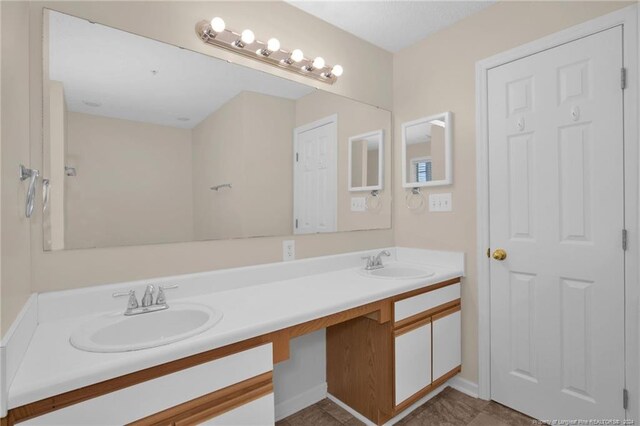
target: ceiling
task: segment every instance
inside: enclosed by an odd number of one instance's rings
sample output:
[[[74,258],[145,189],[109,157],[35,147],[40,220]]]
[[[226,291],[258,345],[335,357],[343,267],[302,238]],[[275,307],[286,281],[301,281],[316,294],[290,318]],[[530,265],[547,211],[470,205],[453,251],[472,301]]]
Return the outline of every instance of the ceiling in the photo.
[[[183,128],[193,128],[205,118],[242,91],[251,91],[294,100],[312,92],[315,88],[191,51],[60,13],[51,11],[49,27],[49,78],[63,83],[67,107],[69,111]]]
[[[429,35],[445,28],[464,18],[473,14],[491,5],[495,1],[415,1],[397,0],[375,1],[342,1],[338,0],[316,1],[284,0],[292,5],[335,26],[390,52],[397,52],[423,39]]]

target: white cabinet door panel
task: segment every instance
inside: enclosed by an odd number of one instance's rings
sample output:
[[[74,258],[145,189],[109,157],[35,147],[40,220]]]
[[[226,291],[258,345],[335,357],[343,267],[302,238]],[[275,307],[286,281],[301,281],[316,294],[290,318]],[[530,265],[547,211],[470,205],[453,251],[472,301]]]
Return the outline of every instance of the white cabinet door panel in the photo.
[[[398,405],[417,392],[430,385],[432,380],[431,369],[431,324],[429,323],[402,334],[395,337],[395,403]]]
[[[436,380],[460,365],[461,365],[461,311],[457,312],[435,320],[432,324],[433,340],[433,379]]]

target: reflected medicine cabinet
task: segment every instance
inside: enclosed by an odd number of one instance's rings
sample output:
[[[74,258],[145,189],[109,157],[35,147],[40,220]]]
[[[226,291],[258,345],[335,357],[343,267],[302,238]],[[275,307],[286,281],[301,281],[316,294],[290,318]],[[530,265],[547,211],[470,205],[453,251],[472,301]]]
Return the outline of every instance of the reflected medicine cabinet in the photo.
[[[452,183],[452,112],[445,112],[402,124],[402,164],[403,188],[415,188],[448,185]]]
[[[384,142],[384,133],[382,129],[355,136],[349,138],[348,149],[348,180],[349,184],[348,188],[350,192],[367,191],[380,191],[383,187],[383,172],[384,164],[383,160]]]

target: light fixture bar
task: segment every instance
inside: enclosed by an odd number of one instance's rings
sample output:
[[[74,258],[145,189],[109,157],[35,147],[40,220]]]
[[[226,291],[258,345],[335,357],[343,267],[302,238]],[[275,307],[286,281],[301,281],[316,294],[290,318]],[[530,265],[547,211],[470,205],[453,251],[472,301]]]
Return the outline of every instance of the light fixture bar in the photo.
[[[282,69],[329,84],[334,84],[343,71],[341,65],[327,66],[323,58],[319,57],[312,59],[305,58],[299,49],[289,51],[281,49],[279,41],[275,39],[263,42],[255,38],[250,30],[245,30],[240,33],[225,28],[224,23],[219,17],[211,21],[203,20],[197,23],[195,29],[197,35],[203,42]],[[212,26],[212,22],[219,31],[217,33]]]

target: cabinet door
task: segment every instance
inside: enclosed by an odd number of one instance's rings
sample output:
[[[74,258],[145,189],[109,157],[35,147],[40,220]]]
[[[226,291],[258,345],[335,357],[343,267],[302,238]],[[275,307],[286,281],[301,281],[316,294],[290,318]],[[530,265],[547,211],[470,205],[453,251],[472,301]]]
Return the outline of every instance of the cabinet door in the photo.
[[[433,375],[434,381],[461,365],[461,314],[459,307],[454,312],[446,311],[440,315],[436,315],[432,318],[433,344]]]
[[[395,342],[395,405],[397,406],[413,395],[431,384],[432,379],[431,368],[431,333],[432,333],[430,320],[428,319],[418,326],[412,325],[405,327],[408,331],[401,329],[396,331]]]

